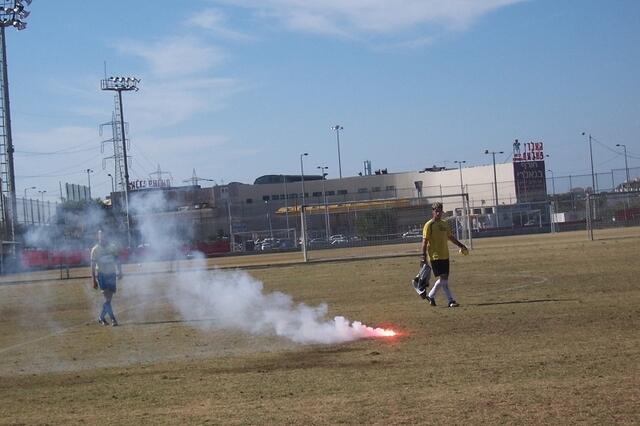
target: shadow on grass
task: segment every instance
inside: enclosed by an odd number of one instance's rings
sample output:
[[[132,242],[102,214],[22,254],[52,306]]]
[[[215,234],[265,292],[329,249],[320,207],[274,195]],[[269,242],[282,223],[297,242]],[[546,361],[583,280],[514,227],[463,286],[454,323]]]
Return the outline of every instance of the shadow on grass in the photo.
[[[173,324],[187,324],[191,323],[212,322],[217,320],[214,318],[207,319],[188,319],[170,320],[152,321],[130,322],[126,322],[126,325],[150,325]],[[119,325],[123,325],[122,323]]]
[[[577,299],[537,299],[535,300],[520,300],[500,302],[492,302],[472,304],[465,304],[468,306],[489,306],[497,305],[520,304],[538,303],[557,302],[577,302],[581,300]]]

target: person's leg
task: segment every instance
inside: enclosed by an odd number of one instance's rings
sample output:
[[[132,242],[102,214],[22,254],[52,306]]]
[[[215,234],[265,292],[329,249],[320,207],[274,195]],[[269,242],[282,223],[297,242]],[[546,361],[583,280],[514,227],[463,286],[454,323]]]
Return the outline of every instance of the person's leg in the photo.
[[[105,316],[108,313],[106,301],[105,301],[102,306],[102,310],[99,315],[98,320],[99,324],[106,325],[106,321]],[[104,291],[105,285],[104,278],[104,274],[100,273],[98,273],[97,277],[98,285],[104,296]],[[106,295],[105,298],[106,300]]]
[[[442,275],[440,279],[442,288],[447,298],[448,304],[450,304],[455,301],[452,293],[449,287],[448,282],[448,275]]]

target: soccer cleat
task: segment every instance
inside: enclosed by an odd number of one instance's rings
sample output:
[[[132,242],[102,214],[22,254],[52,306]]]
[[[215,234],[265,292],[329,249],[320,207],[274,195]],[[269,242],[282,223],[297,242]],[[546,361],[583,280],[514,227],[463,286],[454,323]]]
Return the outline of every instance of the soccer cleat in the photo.
[[[425,294],[425,299],[429,302],[430,306],[436,306],[435,298],[429,297],[429,296]]]
[[[451,308],[459,307],[459,304],[454,300],[453,300],[449,302],[448,307]]]
[[[108,325],[105,319],[103,318],[98,318],[97,320],[98,324],[106,326],[107,325]]]
[[[116,319],[113,319],[111,324],[114,328],[115,327],[119,325]]]

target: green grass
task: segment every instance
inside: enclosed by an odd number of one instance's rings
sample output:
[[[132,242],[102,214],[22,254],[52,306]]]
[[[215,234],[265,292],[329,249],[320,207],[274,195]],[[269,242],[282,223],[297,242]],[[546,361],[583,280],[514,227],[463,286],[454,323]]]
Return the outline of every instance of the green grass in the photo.
[[[635,424],[640,416],[640,291],[638,286],[640,239],[636,230],[600,234],[601,240],[586,242],[584,233],[475,240],[475,249],[469,257],[453,256],[450,285],[461,307],[448,310],[440,293],[435,309],[419,299],[409,284],[418,267],[418,245],[387,247],[397,253],[416,253],[412,256],[315,263],[251,269],[250,274],[264,282],[266,292],[281,291],[310,306],[327,302],[330,316],[339,315],[374,326],[390,326],[402,333],[398,338],[359,341],[338,345],[298,345],[274,336],[257,336],[226,330],[203,331],[193,319],[181,318],[152,291],[145,294],[145,316],[134,315],[133,302],[117,294],[114,304],[120,311],[121,328],[102,328],[90,322],[95,314],[87,279],[39,281],[17,285],[0,285],[0,424],[105,424],[174,424]],[[173,278],[169,273],[150,276],[159,288]],[[130,273],[121,285],[135,286],[144,276]],[[347,250],[334,252],[335,257],[348,257]],[[232,258],[221,261],[231,266]]]

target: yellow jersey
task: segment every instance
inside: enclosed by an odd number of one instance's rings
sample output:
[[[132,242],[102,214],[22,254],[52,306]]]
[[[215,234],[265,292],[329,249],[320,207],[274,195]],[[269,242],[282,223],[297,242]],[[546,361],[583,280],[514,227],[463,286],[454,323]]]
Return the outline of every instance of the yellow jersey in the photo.
[[[423,226],[423,238],[428,239],[428,244],[427,249],[429,258],[431,261],[449,259],[448,238],[452,235],[450,227],[447,221],[432,219]]]

